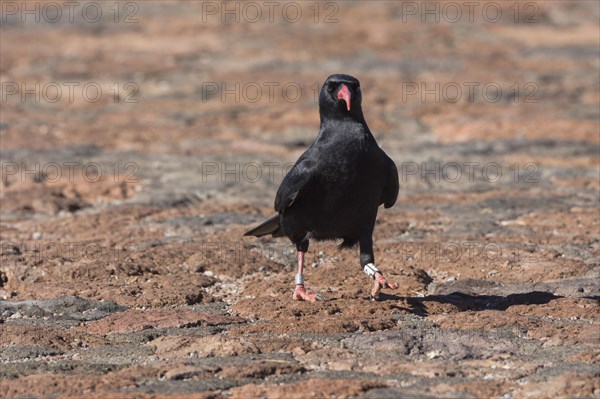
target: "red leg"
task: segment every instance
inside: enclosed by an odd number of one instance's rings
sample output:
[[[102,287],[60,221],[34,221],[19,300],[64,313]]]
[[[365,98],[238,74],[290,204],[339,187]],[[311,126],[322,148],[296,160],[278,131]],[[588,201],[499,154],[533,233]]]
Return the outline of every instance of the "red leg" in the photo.
[[[304,265],[304,258],[305,252],[298,251],[298,273],[295,278],[296,286],[295,290],[293,294],[293,299],[301,301],[309,301],[314,302],[320,299],[317,295],[307,293],[304,287],[303,269]]]

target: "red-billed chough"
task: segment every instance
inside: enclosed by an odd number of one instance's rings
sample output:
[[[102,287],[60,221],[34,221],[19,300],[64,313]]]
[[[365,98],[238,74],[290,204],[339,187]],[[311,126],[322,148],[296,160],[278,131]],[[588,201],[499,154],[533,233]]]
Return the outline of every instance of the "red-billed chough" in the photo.
[[[305,292],[303,271],[304,255],[309,246],[309,239],[321,240],[342,239],[341,247],[352,247],[358,243],[360,250],[360,264],[366,274],[374,280],[370,298],[377,299],[381,288],[397,288],[397,284],[388,282],[375,266],[372,236],[379,206],[392,207],[396,201],[399,189],[398,172],[395,164],[377,144],[366,123],[361,106],[362,95],[359,81],[350,75],[336,74],[327,78],[319,94],[320,130],[316,139],[302,155],[282,181],[275,198],[275,209],[278,214],[244,234],[259,237],[270,234],[274,237],[287,236],[296,246],[298,253],[298,273],[295,277],[296,288],[292,297],[296,300],[316,301],[318,296]]]

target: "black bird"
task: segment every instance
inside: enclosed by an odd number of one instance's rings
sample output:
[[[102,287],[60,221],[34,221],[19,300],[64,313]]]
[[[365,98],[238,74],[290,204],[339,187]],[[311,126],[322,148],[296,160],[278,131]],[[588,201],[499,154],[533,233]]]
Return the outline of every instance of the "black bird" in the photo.
[[[319,94],[320,128],[317,138],[301,156],[283,180],[276,195],[274,207],[278,214],[244,234],[259,237],[270,234],[274,237],[287,236],[296,246],[298,253],[298,273],[295,277],[296,287],[292,299],[314,301],[319,297],[307,293],[304,287],[303,266],[305,253],[309,246],[309,239],[322,240],[343,239],[341,247],[354,247],[358,242],[360,250],[360,264],[366,274],[374,280],[371,299],[376,300],[381,289],[386,287],[397,288],[397,284],[388,282],[375,266],[372,236],[379,206],[392,207],[397,199],[399,189],[398,172],[395,164],[377,144],[365,121],[361,106],[362,96],[359,81],[351,75],[336,74],[327,78]]]

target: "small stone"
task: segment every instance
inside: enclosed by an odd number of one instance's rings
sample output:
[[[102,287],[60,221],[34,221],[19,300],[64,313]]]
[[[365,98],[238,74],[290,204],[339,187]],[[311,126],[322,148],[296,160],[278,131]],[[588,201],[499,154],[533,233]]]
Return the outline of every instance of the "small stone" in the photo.
[[[17,311],[8,318],[12,319],[19,319],[23,317],[21,313]]]
[[[307,353],[300,347],[296,347],[291,350],[292,354],[297,356],[299,355],[303,355]]]
[[[190,379],[205,372],[206,371],[201,368],[186,366],[182,366],[184,367],[180,367],[170,370],[165,373],[164,377],[169,380],[185,380]]]

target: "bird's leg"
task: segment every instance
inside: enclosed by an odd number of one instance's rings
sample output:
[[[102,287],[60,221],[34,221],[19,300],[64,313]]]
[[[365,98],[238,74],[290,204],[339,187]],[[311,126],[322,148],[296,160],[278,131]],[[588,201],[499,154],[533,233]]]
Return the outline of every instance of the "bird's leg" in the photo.
[[[293,295],[293,300],[308,301],[314,302],[318,300],[317,295],[307,293],[304,286],[304,274],[303,276],[304,259],[305,251],[298,251],[298,272],[295,277],[295,282],[296,286]]]
[[[374,280],[370,295],[371,300],[374,301],[378,299],[380,291],[384,288],[389,288],[394,289],[398,288],[398,284],[388,282],[381,271],[374,265],[374,255],[371,235],[363,237],[359,242],[360,248],[360,261],[364,271],[368,276]]]

